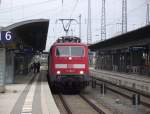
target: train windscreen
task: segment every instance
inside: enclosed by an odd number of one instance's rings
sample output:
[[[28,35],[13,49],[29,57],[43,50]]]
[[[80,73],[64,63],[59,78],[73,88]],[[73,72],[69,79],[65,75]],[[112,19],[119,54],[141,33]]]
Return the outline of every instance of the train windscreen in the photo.
[[[56,56],[63,57],[67,57],[65,56],[69,57],[68,56],[83,57],[84,55],[84,47],[80,46],[60,46],[56,48]]]

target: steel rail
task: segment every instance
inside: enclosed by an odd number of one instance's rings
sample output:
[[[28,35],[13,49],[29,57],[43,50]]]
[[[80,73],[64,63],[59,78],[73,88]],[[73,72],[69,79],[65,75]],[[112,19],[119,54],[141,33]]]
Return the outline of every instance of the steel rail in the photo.
[[[119,88],[122,89],[126,90],[127,91],[139,94],[145,97],[149,99],[149,96],[148,96],[144,94],[140,94],[142,92],[136,92],[138,91],[134,90],[121,86],[117,85],[105,80],[96,78],[97,77],[91,77],[94,79],[98,81],[104,82]],[[132,99],[132,97],[123,93],[109,87],[106,87],[107,89],[111,91],[120,95],[129,99]],[[143,101],[140,101],[142,105],[147,106],[145,107],[150,107],[150,104]],[[103,85],[96,82],[96,85],[101,86]]]
[[[120,85],[116,85],[116,84],[111,82],[104,79],[98,78],[99,77],[94,77],[92,76],[93,79],[107,83],[111,84],[112,85],[120,88],[123,89],[134,92],[135,93],[139,94],[145,97],[150,98],[150,95],[146,93],[143,93],[145,92],[138,90],[140,91],[130,88],[131,87],[127,87]],[[95,72],[96,72],[96,71],[95,70]]]
[[[79,94],[80,97],[85,101],[94,109],[100,114],[107,114],[103,111],[97,106],[88,99],[83,95]]]
[[[132,97],[128,95],[124,94],[123,93],[113,89],[108,87],[105,87],[108,89],[113,92],[125,97],[132,100]],[[143,101],[140,101],[142,105],[147,106],[145,107],[150,107],[150,104],[147,103]]]
[[[71,110],[70,109],[70,108],[65,100],[61,94],[58,95],[62,103],[68,114],[73,114]]]

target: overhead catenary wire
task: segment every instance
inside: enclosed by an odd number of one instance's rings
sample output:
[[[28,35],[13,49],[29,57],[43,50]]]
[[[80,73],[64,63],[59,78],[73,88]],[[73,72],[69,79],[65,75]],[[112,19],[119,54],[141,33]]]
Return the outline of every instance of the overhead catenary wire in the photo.
[[[46,11],[52,10],[50,11],[54,10],[55,11],[61,8],[58,7],[54,9],[50,9],[44,10],[40,12],[35,13],[32,15],[31,15],[17,19],[17,21],[20,20],[26,19],[32,17],[40,15],[38,14],[42,15],[46,15],[44,14],[48,12]]]
[[[73,7],[70,15],[69,18],[65,18],[64,20],[64,18],[58,19],[56,21],[56,25],[58,21],[62,21],[61,22],[63,26],[63,30],[66,32],[66,36],[68,34],[70,26],[71,26],[71,22],[74,21],[76,21],[78,23],[76,20],[77,19],[72,19],[72,16],[77,6],[79,0],[76,0],[76,1]],[[63,0],[62,2],[62,6],[64,9]],[[66,9],[66,6],[65,7]],[[63,11],[63,10],[62,9],[62,11]],[[65,25],[65,23],[66,23],[66,24]]]
[[[36,3],[21,5],[21,6],[13,7],[11,8],[15,8],[17,9],[20,8],[24,8],[22,7],[23,5],[25,9],[26,8],[31,7],[35,7],[36,5],[40,5],[45,3],[49,3],[51,1],[47,0],[45,1]],[[135,12],[133,11],[138,11],[136,10],[140,8],[140,7],[145,5],[145,2],[141,4],[135,8],[128,11],[128,15],[131,13]],[[79,0],[77,0],[70,15],[70,19],[72,17],[73,13],[75,10],[77,6],[77,2],[78,4]],[[53,9],[49,9],[47,10],[41,11],[41,15],[42,13],[43,15],[43,12],[52,10],[53,12]],[[7,8],[4,10],[9,10],[9,11],[4,12],[4,13],[8,12],[6,13],[10,12],[10,11],[10,7],[7,9]],[[121,20],[121,16],[116,19],[114,20]],[[3,12],[3,9],[0,10],[0,15],[3,14],[1,12]],[[40,14],[40,12],[33,14],[34,17],[37,13],[37,15]],[[28,16],[26,17],[32,17],[32,15]],[[114,21],[110,23],[109,24],[113,23],[114,23]],[[67,7],[68,7],[68,6],[67,5]],[[70,5],[70,7],[71,7],[71,6]],[[54,8],[54,10],[55,10],[55,9]],[[107,24],[107,25],[108,25],[108,24]]]
[[[51,11],[51,12],[54,12],[52,13],[53,14],[53,13],[56,14],[56,12],[58,13],[57,10],[60,9],[61,12],[62,7],[59,6],[57,9],[56,8],[47,9],[47,10],[41,11],[42,12],[34,13],[34,14],[25,17],[24,16],[23,17],[16,20],[22,20],[27,18],[33,17],[37,15],[39,15],[39,14],[42,15],[48,12],[47,11]],[[43,2],[34,3],[30,5],[34,5],[35,6],[35,5],[41,5],[42,3],[49,3],[49,0],[47,0]],[[25,11],[25,8],[27,8],[27,7],[25,7],[26,5],[22,5],[20,7],[13,7],[13,8],[24,8]],[[2,12],[0,13],[0,15],[3,15],[3,13],[9,13],[10,12],[10,8],[8,9],[8,11],[2,13]],[[71,8],[71,6],[67,5],[67,7],[64,7],[68,9]],[[76,4],[73,9],[75,9]],[[74,10],[72,10],[72,13]],[[78,0],[77,1],[76,3],[78,2]],[[21,7],[24,6],[24,7]],[[1,22],[2,22],[2,19]],[[1,11],[1,10],[0,10]]]
[[[24,17],[16,19],[19,20],[21,20],[32,17],[34,18],[36,16],[41,15],[45,15],[47,12],[52,10],[53,12],[54,10],[53,14],[54,12],[55,14],[55,8],[50,8],[52,9],[49,9],[42,11],[36,13],[36,12],[33,14],[29,15],[29,14]],[[79,2],[79,0],[77,0],[75,3],[74,7],[72,7],[72,11],[70,15],[70,18],[74,16],[73,15],[77,8],[78,4],[77,2]],[[132,9],[128,11],[128,14],[132,13],[138,10],[139,10],[140,6],[144,6],[146,4],[144,3],[140,4],[142,5],[137,6],[137,7]],[[110,24],[106,24],[106,26],[111,24],[115,22],[111,22]],[[26,7],[26,5],[22,5],[25,6],[25,8],[28,8],[28,6]],[[68,9],[70,8],[66,7],[64,7]],[[35,6],[37,5],[33,5],[33,7]],[[120,19],[121,21],[121,17],[119,17]],[[41,4],[43,3],[41,2],[40,2]],[[9,9],[8,13],[10,11]],[[62,8],[61,6],[60,9]],[[49,0],[45,0],[47,1]],[[48,1],[47,3],[49,3]],[[15,8],[14,6],[13,8]],[[20,6],[19,8],[21,8]],[[0,11],[1,13],[1,9]],[[49,15],[48,13],[47,15]],[[116,19],[115,20],[116,22]]]
[[[38,15],[42,16],[40,15],[45,15],[45,12],[46,14],[49,10],[50,12],[51,10],[52,14],[55,14],[59,12],[60,10],[61,12],[62,7],[59,6],[54,8],[44,10],[40,12],[35,13],[31,15],[24,17],[24,16],[18,19],[16,19],[17,21],[21,20],[32,17],[34,18],[36,16],[40,16]],[[45,2],[40,2],[41,5],[41,3],[43,3],[47,2],[46,0]],[[67,4],[67,8],[70,8],[72,6],[69,7]],[[1,16],[3,14],[1,13],[0,13]],[[37,5],[38,4],[39,4],[39,3],[38,1]],[[21,8],[23,8],[22,6]],[[9,13],[8,11],[7,13]],[[23,4],[23,6],[24,6],[24,5]],[[48,15],[49,15],[50,14],[48,14]],[[2,20],[1,21],[2,23]],[[9,21],[10,21],[10,20],[9,19]],[[5,20],[5,22],[6,22],[6,21]],[[8,21],[7,20],[7,22],[8,22]]]
[[[53,2],[49,0],[45,0],[45,1],[34,3],[22,5],[20,6],[15,6],[11,8],[16,8],[18,11],[18,8],[22,8],[22,7],[26,8],[31,7],[35,7],[36,5],[40,5],[46,3]],[[145,2],[136,7],[128,11],[128,16],[131,12],[132,13],[140,8],[140,7],[145,6],[145,3],[147,2],[143,1]],[[10,12],[10,10],[10,7],[6,7],[8,8],[2,9],[0,11],[0,15],[2,11],[3,12],[5,10],[9,10],[9,11],[7,11],[5,12]],[[116,19],[114,20],[118,20],[118,18],[121,19],[121,16]],[[76,0],[78,1],[74,4],[76,4],[79,0]],[[77,5],[73,6],[75,7]],[[74,12],[73,10],[71,11]],[[74,9],[76,8],[72,8]],[[68,6],[67,5],[67,7],[68,7]],[[71,14],[72,16],[72,13]]]
[[[9,7],[4,8],[0,10],[0,14],[1,13],[9,12],[11,8],[13,10],[18,10],[18,9],[23,7],[27,8],[32,7],[37,7],[35,6],[45,4],[53,1],[47,0],[45,1],[39,2],[27,4],[15,6]]]
[[[70,19],[71,19],[74,12],[78,4],[79,0],[76,0],[76,2],[74,6],[70,15]]]
[[[144,7],[146,2],[144,1],[145,2],[132,9],[127,11],[128,15],[130,15],[130,14],[135,12],[136,11],[140,9],[138,8]],[[114,22],[116,21],[120,21],[121,23],[122,16],[121,15],[117,18],[112,20],[111,22],[107,23],[106,27],[107,25],[111,25],[114,24],[115,26]]]

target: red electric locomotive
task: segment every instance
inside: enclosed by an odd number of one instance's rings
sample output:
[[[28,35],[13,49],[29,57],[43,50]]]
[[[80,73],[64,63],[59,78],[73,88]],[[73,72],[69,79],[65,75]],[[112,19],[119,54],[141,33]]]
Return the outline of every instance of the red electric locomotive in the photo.
[[[66,36],[58,39],[52,46],[49,53],[48,66],[48,79],[50,83],[51,90],[53,91],[65,89],[71,89],[80,91],[81,90],[88,85],[89,79],[89,75],[88,56],[88,48],[86,44],[80,43],[80,39],[78,37],[74,37]]]

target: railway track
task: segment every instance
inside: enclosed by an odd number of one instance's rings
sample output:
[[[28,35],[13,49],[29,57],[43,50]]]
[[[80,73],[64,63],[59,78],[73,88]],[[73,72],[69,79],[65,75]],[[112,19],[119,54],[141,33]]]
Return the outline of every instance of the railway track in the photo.
[[[92,102],[89,100],[83,95],[63,95],[59,94],[61,95],[54,95],[54,99],[55,99],[57,105],[61,111],[59,111],[63,113],[61,114],[105,114],[101,109]],[[62,110],[62,106],[63,104],[63,108]]]
[[[150,98],[150,94],[149,94],[146,92],[139,90],[135,88],[126,86],[118,83],[120,81],[116,81],[114,82],[110,80],[107,80],[103,78],[95,76],[92,76],[92,78],[98,81],[102,81],[106,83],[108,83],[112,85],[120,88],[125,89],[129,91],[131,91],[138,94],[141,94],[142,96]],[[93,70],[92,72],[98,73],[104,76],[106,75],[107,76],[115,77],[119,78],[120,77],[126,79],[133,80],[131,81],[135,81],[146,82],[141,80],[130,78],[128,78],[120,75],[110,74],[112,73],[98,72]],[[147,82],[145,83],[150,83],[148,82]]]
[[[134,94],[136,94],[140,95],[140,103],[145,106],[149,108],[150,108],[150,102],[149,104],[150,100],[150,95],[144,93],[140,91],[127,87],[121,85],[117,85],[113,83],[110,81],[106,80],[96,77],[92,77],[92,85],[96,86],[97,85],[102,87],[102,84],[105,83],[105,87],[106,89],[118,94],[126,98],[131,100],[133,99],[132,96]],[[106,75],[108,75],[107,73]]]

